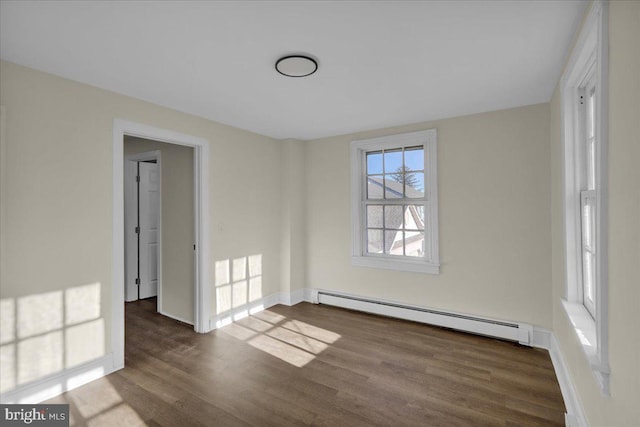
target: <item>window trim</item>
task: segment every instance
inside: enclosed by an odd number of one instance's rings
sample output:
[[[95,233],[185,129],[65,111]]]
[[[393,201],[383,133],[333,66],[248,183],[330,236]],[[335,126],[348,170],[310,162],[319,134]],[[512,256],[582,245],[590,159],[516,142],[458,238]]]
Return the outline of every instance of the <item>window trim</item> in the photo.
[[[439,256],[438,221],[437,166],[437,132],[435,128],[421,131],[352,141],[351,146],[351,185],[352,249],[352,266],[368,267],[434,274],[439,274],[440,269]],[[425,154],[425,244],[425,258],[417,258],[402,256],[366,255],[364,249],[364,220],[363,197],[366,193],[364,174],[366,170],[365,159],[366,152],[392,148],[416,146],[423,145]]]
[[[589,11],[560,83],[563,156],[563,202],[565,253],[566,294],[562,302],[566,315],[571,323],[603,396],[609,396],[608,311],[608,175],[607,171],[608,101],[608,3],[601,0],[596,0]],[[595,190],[596,196],[595,219],[596,266],[595,287],[595,316],[591,315],[583,303],[582,260],[582,231],[580,201],[581,182],[579,173],[581,118],[578,102],[580,89],[592,63],[595,68],[596,88],[596,131],[597,135],[596,158],[596,177]]]

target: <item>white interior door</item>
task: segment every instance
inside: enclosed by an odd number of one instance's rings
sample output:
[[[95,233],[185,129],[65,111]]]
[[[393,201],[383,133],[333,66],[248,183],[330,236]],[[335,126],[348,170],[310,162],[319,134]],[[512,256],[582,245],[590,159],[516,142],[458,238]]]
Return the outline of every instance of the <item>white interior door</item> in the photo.
[[[124,219],[125,239],[125,299],[127,302],[136,301],[138,298],[138,235],[136,231],[138,224],[138,188],[136,179],[138,172],[138,165],[137,161],[127,160],[124,163],[124,179],[125,215]]]
[[[143,299],[155,296],[157,295],[158,278],[158,238],[159,216],[159,180],[157,163],[138,162],[140,180],[139,185],[139,225],[140,229],[139,242],[139,276],[140,280],[139,291],[139,298]]]

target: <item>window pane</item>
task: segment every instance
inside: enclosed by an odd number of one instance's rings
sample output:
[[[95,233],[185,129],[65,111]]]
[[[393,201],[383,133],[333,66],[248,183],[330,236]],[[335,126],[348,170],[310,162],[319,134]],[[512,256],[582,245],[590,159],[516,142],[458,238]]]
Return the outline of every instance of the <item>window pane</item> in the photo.
[[[405,231],[405,255],[413,257],[420,257],[424,256],[424,240],[425,236],[423,231]]]
[[[420,205],[407,205],[404,214],[404,221],[406,229],[419,230],[424,230],[424,206]]]
[[[402,230],[385,230],[385,253],[395,255],[403,255],[403,234]]]
[[[391,229],[402,229],[403,223],[403,207],[400,205],[386,205],[385,208],[385,223],[384,228]]]
[[[383,228],[383,206],[379,205],[368,205],[367,208],[367,227],[372,228]]]
[[[591,190],[595,189],[595,141],[592,137],[587,143],[587,189]]]
[[[424,172],[412,172],[405,175],[405,189],[407,198],[424,198]]]
[[[367,233],[368,234],[367,251],[369,253],[382,253],[383,241],[383,230],[368,230]]]
[[[595,88],[592,88],[589,95],[588,106],[588,136],[592,138],[595,134]]]
[[[594,255],[583,250],[583,258],[584,266],[583,273],[584,297],[589,302],[593,303],[595,301],[594,296],[594,288],[595,268]]]
[[[377,175],[375,176],[371,176],[367,177],[367,199],[383,199],[383,184],[384,180],[382,175]]]
[[[589,190],[581,192],[581,204],[582,214],[581,218],[582,224],[582,241],[583,247],[593,253],[595,253],[595,207],[596,199],[594,190]]]
[[[382,152],[371,152],[366,154],[367,164],[367,175],[376,174],[383,174],[382,165]]]
[[[385,199],[395,199],[403,197],[403,183],[397,181],[393,175],[385,175]]]
[[[393,173],[399,171],[397,170],[402,170],[403,162],[402,152],[401,148],[396,150],[384,151],[384,173]]]
[[[414,147],[405,149],[405,166],[406,170],[424,170],[424,149],[421,147]]]
[[[583,240],[583,244],[588,247],[592,246],[591,226],[591,222],[593,219],[591,213],[591,209],[588,203],[585,203],[583,207],[582,228],[583,236],[582,234]]]

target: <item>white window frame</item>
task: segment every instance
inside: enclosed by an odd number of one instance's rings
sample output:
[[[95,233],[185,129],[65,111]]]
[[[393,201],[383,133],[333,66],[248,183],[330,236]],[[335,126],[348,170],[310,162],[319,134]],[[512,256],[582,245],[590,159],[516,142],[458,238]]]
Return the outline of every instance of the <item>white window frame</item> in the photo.
[[[440,270],[439,255],[438,230],[437,162],[437,132],[435,128],[427,130],[368,139],[351,141],[351,188],[352,210],[352,265],[356,266],[435,274],[439,274]],[[425,252],[424,257],[415,257],[392,255],[367,254],[365,242],[366,224],[365,217],[366,213],[364,200],[366,196],[366,152],[418,146],[424,146],[425,188],[424,210],[425,214]]]
[[[608,190],[607,160],[608,122],[608,6],[606,1],[597,0],[593,4],[584,24],[561,80],[563,160],[564,192],[563,198],[566,282],[566,295],[562,303],[603,395],[609,396],[608,313],[608,214],[607,210]],[[583,251],[582,206],[586,198],[595,199],[595,255],[594,304],[585,299],[583,276]],[[585,112],[580,98],[592,80],[595,84],[595,183],[593,190],[586,185],[585,156]],[[590,74],[594,73],[591,81]]]

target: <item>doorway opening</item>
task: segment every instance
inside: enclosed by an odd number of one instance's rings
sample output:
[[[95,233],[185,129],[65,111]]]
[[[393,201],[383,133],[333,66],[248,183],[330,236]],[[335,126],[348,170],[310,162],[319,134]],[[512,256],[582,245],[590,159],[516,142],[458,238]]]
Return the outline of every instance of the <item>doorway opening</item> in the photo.
[[[169,307],[166,302],[175,300],[170,292],[182,293],[186,288],[171,290],[168,286],[169,280],[166,276],[169,269],[163,270],[163,253],[169,247],[179,246],[182,251],[185,245],[175,245],[167,227],[163,232],[163,209],[158,210],[157,266],[158,312],[193,324],[196,332],[205,333],[210,331],[210,311],[211,305],[209,269],[207,261],[209,257],[209,228],[208,173],[209,145],[207,140],[167,130],[116,119],[114,122],[113,145],[113,287],[111,335],[114,371],[124,367],[124,303],[127,295],[126,288],[127,283],[125,265],[131,262],[125,262],[126,233],[125,222],[125,168],[138,167],[142,164],[152,165],[154,158],[137,157],[125,158],[125,154],[130,155],[140,155],[158,150],[153,148],[145,147],[136,152],[125,152],[125,141],[129,139],[137,139],[160,145],[160,153],[155,160],[157,166],[159,190],[159,203],[165,204],[162,200],[163,174],[168,168],[167,162],[168,158],[161,149],[174,150],[187,149],[191,164],[191,169],[178,168],[171,172],[184,175],[191,184],[190,199],[185,202],[174,203],[178,208],[186,206],[190,207],[191,224],[185,221],[179,228],[185,236],[184,230],[188,229],[189,240],[187,249],[192,261],[187,269],[192,274],[189,289],[191,295],[181,299],[183,309],[188,306],[191,315],[183,318],[180,307]],[[150,171],[153,167],[141,166]],[[127,162],[134,163],[127,167]],[[149,258],[153,262],[153,254]],[[163,240],[167,243],[163,246]]]

